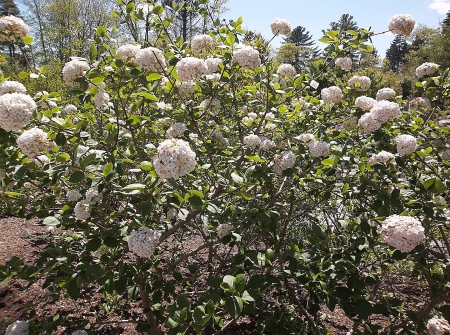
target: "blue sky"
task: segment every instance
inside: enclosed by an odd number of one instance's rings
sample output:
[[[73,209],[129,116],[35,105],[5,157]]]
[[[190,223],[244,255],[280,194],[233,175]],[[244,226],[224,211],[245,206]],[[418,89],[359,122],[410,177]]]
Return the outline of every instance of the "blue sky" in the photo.
[[[349,14],[353,16],[359,27],[366,28],[371,27],[374,32],[382,32],[387,30],[389,19],[396,14],[410,14],[416,19],[416,25],[422,24],[432,28],[439,28],[439,23],[445,19],[447,13],[450,9],[450,0],[325,0],[229,0],[225,6],[229,9],[222,17],[235,20],[240,16],[244,17],[243,27],[260,32],[263,36],[269,39],[273,36],[270,29],[270,23],[276,18],[287,19],[293,28],[300,25],[305,27],[310,33],[318,46],[323,47],[323,43],[317,41],[322,35],[322,29],[328,29],[330,22],[338,20],[342,14]],[[391,32],[373,37],[373,46],[378,49],[379,56],[384,58],[386,50],[395,36]],[[271,44],[275,48],[280,46],[281,37],[276,37]]]

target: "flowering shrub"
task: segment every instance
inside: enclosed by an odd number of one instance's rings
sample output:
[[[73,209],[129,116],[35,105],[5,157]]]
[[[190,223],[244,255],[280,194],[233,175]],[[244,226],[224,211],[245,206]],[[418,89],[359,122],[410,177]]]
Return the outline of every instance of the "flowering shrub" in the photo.
[[[53,303],[61,299],[88,299],[87,288],[94,287],[106,302],[101,306],[107,313],[138,303],[147,321],[137,321],[137,331],[160,335],[163,325],[173,334],[216,332],[228,328],[245,316],[255,319],[260,333],[325,333],[320,308],[325,305],[332,311],[338,306],[354,322],[354,331],[372,333],[415,332],[436,327],[426,323],[432,313],[446,315],[445,299],[450,284],[448,226],[450,128],[424,117],[387,87],[374,96],[360,94],[371,85],[370,77],[355,77],[347,87],[324,87],[319,76],[334,62],[347,72],[352,64],[345,60],[353,48],[371,52],[367,42],[374,33],[366,29],[345,32],[328,31],[323,39],[327,61],[319,71],[298,73],[288,64],[277,66],[259,51],[258,44],[243,44],[242,17],[226,25],[214,20],[214,29],[187,42],[170,35],[167,29],[174,21],[156,1],[149,1],[152,15],[146,25],[157,33],[152,39],[114,49],[107,27],[99,27],[88,59],[73,59],[65,65],[61,76],[71,86],[70,99],[53,92],[29,92],[2,76],[0,103],[0,161],[1,201],[8,204],[4,214],[41,218],[48,227],[56,227],[35,265],[14,258],[0,269],[0,280],[6,284],[12,277],[39,283],[52,294],[45,296]],[[416,276],[427,293],[424,306],[410,306],[379,288],[394,267],[412,263]],[[98,328],[104,315],[99,312],[95,322],[63,316],[42,321],[31,306],[26,323],[34,333],[55,331],[61,324],[78,335]],[[435,77],[419,82],[436,115],[445,115],[438,101],[448,95],[449,71],[433,66]],[[133,1],[119,0],[116,15],[125,20],[146,20]],[[392,19],[388,28],[396,33],[409,34],[415,20],[403,15]],[[274,34],[290,35],[290,24],[278,18],[271,24]],[[208,18],[208,1],[201,0],[192,8]],[[374,322],[373,314],[390,315],[390,323],[383,326]],[[17,33],[13,43],[31,42]],[[33,80],[37,73],[20,74],[24,79]]]

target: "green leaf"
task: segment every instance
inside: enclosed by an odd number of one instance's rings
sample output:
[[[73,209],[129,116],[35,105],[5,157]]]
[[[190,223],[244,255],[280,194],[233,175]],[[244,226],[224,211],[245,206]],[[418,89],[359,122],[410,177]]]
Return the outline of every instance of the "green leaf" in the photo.
[[[164,8],[162,6],[158,5],[152,8],[152,13],[156,15],[162,15],[164,11]]]
[[[243,292],[246,284],[246,281],[245,274],[238,274],[235,279],[235,290],[240,293],[241,292]]]
[[[248,302],[249,301],[255,301],[255,299],[247,292],[249,291],[244,291],[242,295],[242,298],[243,300]]]
[[[227,284],[229,288],[234,290],[235,288],[235,282],[236,278],[235,277],[230,275],[225,275],[223,279],[223,283]]]
[[[170,317],[168,317],[165,322],[165,325],[169,328],[174,328],[178,327],[178,322],[177,322],[173,319]]]
[[[245,156],[246,159],[251,160],[255,162],[266,162],[266,161],[258,156]]]
[[[90,47],[90,51],[89,56],[90,54],[90,59],[91,61],[95,61],[97,56],[97,49],[95,43],[92,43]]]
[[[87,242],[85,247],[87,251],[97,251],[100,247],[102,245],[102,241],[100,238],[96,237]]]
[[[151,73],[146,76],[147,81],[154,81],[162,78],[162,75],[158,73]]]
[[[18,76],[22,79],[26,79],[30,77],[30,74],[27,72],[22,72],[24,71],[20,72],[19,71]]]
[[[113,165],[110,161],[108,164],[106,164],[103,170],[103,174],[105,177],[109,175],[112,171],[113,169]]]
[[[147,99],[153,101],[158,101],[158,100],[156,96],[147,92],[140,92],[139,95],[146,98]]]
[[[360,44],[358,47],[358,49],[364,52],[369,52],[367,53],[373,52],[374,49],[372,45]]]
[[[60,222],[57,218],[53,217],[49,216],[51,217],[48,217],[43,220],[43,224],[49,226],[56,226],[60,224]]]
[[[83,171],[74,171],[69,178],[69,181],[72,183],[77,183],[81,182],[84,178],[85,176]]]
[[[240,297],[234,296],[230,297],[225,298],[225,307],[226,311],[230,314],[233,319],[237,319],[240,315],[242,313],[243,307],[243,301]]]
[[[128,13],[130,13],[134,11],[135,10],[135,6],[134,3],[130,2],[126,7],[127,14]]]
[[[122,188],[122,190],[132,190],[145,189],[146,187],[146,185],[138,183],[134,183],[136,184],[130,184]]]
[[[115,248],[119,246],[119,242],[118,242],[117,238],[116,238],[112,236],[106,236],[104,239],[103,243],[108,247],[113,248]]]
[[[77,285],[76,280],[71,280],[66,286],[67,291],[70,297],[75,300],[80,296],[80,287]]]
[[[333,43],[333,40],[327,37],[323,37],[317,40],[321,41],[320,42],[324,43],[329,44]]]
[[[22,40],[25,44],[29,45],[32,44],[33,40],[34,42],[34,38],[31,36],[26,36],[22,38]]]

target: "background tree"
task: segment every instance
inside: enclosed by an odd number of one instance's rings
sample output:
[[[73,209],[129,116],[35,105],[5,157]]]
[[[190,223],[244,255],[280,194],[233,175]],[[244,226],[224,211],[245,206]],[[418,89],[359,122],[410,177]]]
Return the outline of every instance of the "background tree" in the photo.
[[[330,30],[338,31],[339,37],[341,41],[348,40],[346,41],[350,40],[354,37],[350,34],[346,33],[347,30],[355,30],[355,31],[359,29],[358,25],[351,14],[342,14],[338,21],[334,21],[330,23]],[[351,57],[354,62],[358,63],[362,53],[358,50],[351,50],[347,56]],[[326,31],[323,30],[324,36]]]
[[[18,17],[20,17],[20,11],[16,4],[14,0],[2,0],[0,3],[0,16],[5,16],[12,15]]]
[[[396,35],[389,48],[386,52],[386,57],[389,61],[389,65],[391,70],[396,73],[401,70],[401,66],[405,63],[406,59],[406,55],[408,51],[408,46],[405,37],[400,35]]]

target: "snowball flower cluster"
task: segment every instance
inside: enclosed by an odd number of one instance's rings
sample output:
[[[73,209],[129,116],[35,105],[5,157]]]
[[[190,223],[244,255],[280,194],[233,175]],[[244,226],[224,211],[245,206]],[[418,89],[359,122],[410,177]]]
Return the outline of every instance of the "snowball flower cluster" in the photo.
[[[239,47],[234,50],[232,60],[237,63],[245,69],[255,69],[261,65],[261,61],[259,56],[259,52],[255,49],[253,47],[244,45]]]
[[[335,86],[330,86],[332,87],[325,88],[321,90],[321,97],[325,104],[339,103],[342,100],[343,96],[342,90],[339,87]]]
[[[68,114],[71,114],[77,112],[77,108],[76,106],[72,104],[69,104],[64,107],[64,112]]]
[[[91,187],[86,191],[85,198],[90,204],[94,204],[99,202],[102,198],[102,194],[98,192],[98,191],[97,187]]]
[[[268,150],[269,150],[275,147],[275,142],[265,137],[260,137],[260,149],[265,151]]]
[[[75,83],[75,79],[76,79],[83,76],[84,75],[84,71],[89,69],[89,65],[86,61],[74,59],[66,63],[62,69],[63,79],[66,83],[70,85],[74,85]]]
[[[384,100],[388,100],[394,97],[395,97],[396,93],[392,88],[386,88],[388,87],[377,90],[376,99],[378,101]]]
[[[109,100],[110,102],[110,97],[108,93],[104,92],[98,92],[94,97],[94,103],[96,108],[100,110],[105,110],[108,106]]]
[[[371,166],[377,164],[385,164],[387,163],[394,158],[394,155],[391,153],[383,150],[377,154],[375,154],[369,158],[368,163]]]
[[[127,61],[135,62],[136,56],[139,50],[141,49],[140,45],[126,44],[118,48],[116,52],[117,56],[123,61]]]
[[[176,122],[178,123],[174,123],[166,132],[166,138],[173,138],[181,136],[186,130],[187,128],[185,124],[180,122]]]
[[[226,236],[230,234],[233,229],[233,226],[229,224],[220,224],[217,228],[217,232],[219,239],[221,239]]]
[[[203,35],[198,35],[193,37],[191,44],[191,49],[193,52],[200,53],[206,51],[213,46],[214,42],[214,41],[211,36],[205,34]]]
[[[358,91],[366,91],[370,88],[371,82],[370,78],[366,76],[352,76],[349,80],[348,82],[349,86],[357,90]]]
[[[431,107],[431,104],[429,99],[425,97],[416,97],[409,102],[409,109],[422,110]]]
[[[338,66],[344,71],[350,71],[352,66],[352,62],[351,58],[347,57],[342,57],[344,58],[336,58],[335,63]]]
[[[417,218],[408,216],[391,215],[383,221],[381,231],[381,237],[383,242],[403,252],[409,252],[422,242],[425,237],[424,233],[424,229],[420,222]]]
[[[161,50],[153,47],[144,48],[139,50],[136,54],[136,64],[143,69],[148,70],[152,72],[160,72],[164,70],[166,66],[165,58]]]
[[[214,130],[211,135],[211,137],[215,142],[219,148],[226,148],[228,145],[228,139],[224,137],[222,132],[219,130]]]
[[[437,70],[439,66],[438,64],[433,63],[429,62],[425,62],[416,68],[415,73],[415,74],[419,79],[424,77],[427,76],[433,75]]]
[[[382,124],[397,117],[401,114],[400,106],[396,103],[385,100],[377,101],[370,111],[376,121]]]
[[[17,145],[23,154],[27,155],[28,157],[32,157],[36,156],[39,152],[46,151],[53,147],[53,142],[49,141],[47,137],[47,133],[38,128],[34,128],[29,130],[24,131],[17,139]]]
[[[206,59],[205,62],[207,69],[205,72],[205,74],[209,74],[210,75],[214,73],[215,72],[219,71],[219,65],[223,63],[222,59],[213,57],[210,57]]]
[[[177,179],[182,176],[191,172],[195,169],[196,163],[196,154],[191,149],[188,142],[180,139],[168,139],[159,144],[157,152],[154,158],[153,164],[159,177],[162,178],[170,178]]]
[[[296,75],[296,71],[293,65],[289,64],[282,64],[278,67],[277,72],[278,74],[291,78],[295,76]]]
[[[5,16],[0,18],[0,32],[5,33],[0,35],[0,41],[14,41],[18,37],[23,37],[27,36],[29,31],[29,27],[25,24],[23,20],[17,17],[11,15],[9,16]]]
[[[5,335],[28,335],[29,333],[29,329],[28,331],[29,326],[27,322],[25,321],[20,321],[18,320],[8,326],[6,330]]]
[[[90,204],[89,200],[88,200],[85,199],[78,202],[77,203],[74,208],[74,213],[75,217],[79,220],[86,220],[90,217],[91,211]]]
[[[25,94],[21,93],[7,93],[0,96],[0,127],[7,131],[17,131],[29,123],[32,113],[36,110],[37,106],[33,99],[29,96]]]
[[[362,115],[358,121],[358,124],[362,132],[368,134],[373,132],[377,130],[381,127],[381,123],[380,123],[375,119],[373,114],[369,112]]]
[[[292,32],[291,26],[289,22],[286,20],[277,18],[271,22],[270,26],[273,34],[276,35],[278,34],[283,35],[288,37],[291,36]]]
[[[27,90],[26,89],[24,85],[19,82],[15,81],[5,81],[1,83],[0,84],[0,95],[3,95],[9,93],[20,93],[25,94]]]
[[[77,190],[75,189],[73,189],[68,191],[66,196],[67,196],[68,201],[73,202],[77,201],[82,197],[81,193]]]
[[[213,114],[217,114],[220,111],[221,105],[220,101],[216,98],[211,98],[213,99],[206,99],[202,101],[200,105],[204,110],[208,110],[212,112]]]
[[[128,246],[130,251],[134,253],[140,257],[144,257],[149,258],[153,253],[154,249],[158,243],[159,238],[160,234],[154,230],[152,230],[147,227],[141,227],[136,231],[132,231],[128,238]]]
[[[254,134],[250,134],[250,135],[245,136],[243,140],[243,144],[248,148],[253,149],[260,145],[261,140],[260,137]]]
[[[208,71],[208,69],[204,60],[194,57],[186,57],[177,63],[176,67],[178,76],[183,82],[192,80],[197,79],[204,73]]]
[[[401,155],[409,155],[416,151],[417,147],[418,147],[416,138],[411,135],[404,134],[396,136],[394,140],[396,144],[397,152]]]
[[[328,143],[319,141],[313,141],[308,144],[308,145],[310,153],[312,157],[319,157],[323,156],[325,157],[329,155],[329,149],[330,145]]]
[[[407,36],[411,33],[413,29],[415,24],[415,20],[414,19],[411,15],[407,14],[398,14],[391,17],[391,18],[388,25],[388,29],[394,34],[400,35]]]
[[[178,92],[181,97],[185,97],[189,94],[194,92],[195,90],[196,85],[194,81],[188,81],[186,82],[178,82],[176,83]]]
[[[428,333],[431,335],[438,335],[449,334],[450,332],[450,325],[446,319],[440,318],[438,316],[434,316],[433,318],[428,321],[427,326]]]
[[[296,137],[296,139],[297,139],[305,143],[307,143],[311,141],[314,141],[314,136],[313,134],[305,133],[307,134],[302,134]]]
[[[369,111],[373,107],[376,102],[376,100],[370,97],[364,96],[360,96],[355,99],[355,106],[365,111]]]
[[[282,172],[287,169],[293,168],[295,164],[296,159],[294,153],[291,151],[287,151],[279,155],[275,155],[273,166],[273,168],[274,172],[278,175],[282,175]]]

